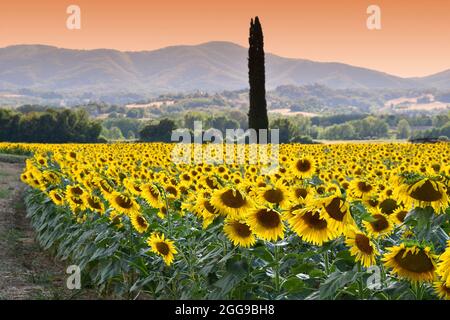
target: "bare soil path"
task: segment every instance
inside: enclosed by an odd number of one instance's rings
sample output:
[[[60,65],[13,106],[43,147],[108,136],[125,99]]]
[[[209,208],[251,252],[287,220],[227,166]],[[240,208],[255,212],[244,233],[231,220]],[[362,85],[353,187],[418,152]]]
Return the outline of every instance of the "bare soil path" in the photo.
[[[97,298],[94,293],[84,290],[69,290],[66,286],[66,265],[52,258],[48,253],[41,250],[35,239],[33,231],[27,219],[23,199],[24,185],[20,180],[20,174],[24,164],[0,162],[0,299],[93,299]]]

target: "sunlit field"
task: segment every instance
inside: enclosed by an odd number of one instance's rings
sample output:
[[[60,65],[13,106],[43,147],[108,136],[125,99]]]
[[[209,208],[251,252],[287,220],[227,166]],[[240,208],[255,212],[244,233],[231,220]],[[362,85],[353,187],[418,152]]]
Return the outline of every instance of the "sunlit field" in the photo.
[[[431,144],[386,143],[314,145],[284,144],[280,146],[278,170],[266,171],[264,165],[252,163],[247,149],[245,163],[218,164],[196,163],[174,163],[172,155],[173,144],[16,144],[0,143],[0,153],[30,154],[20,179],[30,187],[25,200],[28,213],[41,245],[61,259],[80,266],[84,281],[104,293],[130,298],[145,296],[158,299],[450,299],[450,291],[449,190],[450,184],[450,145],[445,143]]]

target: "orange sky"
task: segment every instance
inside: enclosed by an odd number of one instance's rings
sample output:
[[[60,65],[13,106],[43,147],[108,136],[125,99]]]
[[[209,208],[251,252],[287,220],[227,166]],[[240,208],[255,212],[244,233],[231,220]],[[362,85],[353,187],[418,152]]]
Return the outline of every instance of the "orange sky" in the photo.
[[[213,40],[226,40],[247,46],[249,17],[260,15],[265,35],[266,51],[287,57],[304,58],[319,61],[337,61],[371,68],[402,76],[419,76],[450,69],[450,0],[245,0],[129,0],[125,1],[111,0],[11,0],[2,0],[0,4],[0,47],[16,44],[33,43],[56,45],[61,47],[86,49],[97,48],[113,48],[121,50],[149,50],[176,44],[196,44]],[[380,5],[382,12],[382,31],[369,31],[366,27],[366,7],[371,4]],[[75,31],[66,29],[66,9],[71,3],[81,6],[82,20],[82,29]]]

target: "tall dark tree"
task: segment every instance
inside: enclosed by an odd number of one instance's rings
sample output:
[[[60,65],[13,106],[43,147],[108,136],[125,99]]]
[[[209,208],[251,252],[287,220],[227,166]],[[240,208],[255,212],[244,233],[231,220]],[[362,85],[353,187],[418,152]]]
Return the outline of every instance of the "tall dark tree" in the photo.
[[[263,36],[262,28],[258,16],[255,20],[251,19],[249,41],[249,54],[248,59],[250,92],[249,93],[250,104],[249,115],[249,128],[258,130],[261,129],[268,129],[269,124],[267,112],[266,94],[265,87],[265,60]]]

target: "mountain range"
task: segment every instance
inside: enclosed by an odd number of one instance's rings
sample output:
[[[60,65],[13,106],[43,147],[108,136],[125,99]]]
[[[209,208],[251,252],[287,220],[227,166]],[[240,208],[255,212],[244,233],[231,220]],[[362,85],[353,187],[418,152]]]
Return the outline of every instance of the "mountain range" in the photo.
[[[65,92],[160,92],[201,90],[206,91],[217,91],[243,89],[248,87],[247,48],[228,42],[209,42],[198,45],[184,45],[168,47],[152,51],[126,52],[108,49],[84,50],[66,49],[42,45],[18,45],[0,48],[0,91],[8,91],[20,89],[28,89],[40,91]],[[450,70],[422,78],[404,78],[373,70],[341,63],[317,62],[301,59],[285,58],[266,52],[266,79],[268,90],[281,85],[303,85],[316,83],[336,89],[356,88],[369,89],[391,88],[396,89],[434,87],[440,89],[450,89]]]

